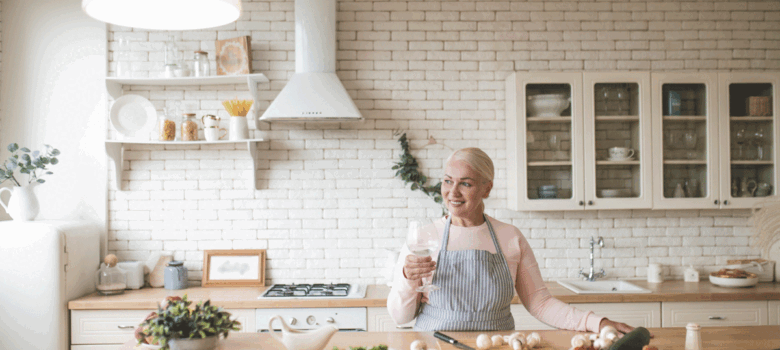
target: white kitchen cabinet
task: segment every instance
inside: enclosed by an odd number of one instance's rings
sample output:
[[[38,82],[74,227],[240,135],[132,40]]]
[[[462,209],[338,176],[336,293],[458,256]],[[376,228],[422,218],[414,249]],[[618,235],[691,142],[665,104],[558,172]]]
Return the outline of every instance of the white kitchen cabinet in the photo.
[[[590,303],[570,304],[580,310],[589,311],[593,311],[595,315],[606,317],[614,321],[628,324],[634,327],[661,327],[661,302],[650,302],[648,303]]]
[[[71,341],[72,349],[94,350],[117,349],[120,345],[133,338],[135,329],[152,310],[71,310]],[[255,332],[255,309],[226,309],[242,326],[241,332]]]
[[[780,301],[776,300],[768,301],[768,325],[780,325]]]
[[[508,194],[510,208],[517,210],[560,210],[650,208],[652,204],[650,77],[649,72],[597,73],[513,73],[507,80],[507,126]],[[572,105],[559,116],[537,116],[530,105],[539,95],[557,94],[569,97]],[[613,146],[634,153],[627,157],[610,157],[610,150]]]
[[[590,209],[625,209],[648,208],[652,206],[652,184],[650,77],[649,72],[628,72],[612,73],[601,72],[597,73],[583,73],[584,157],[584,174],[585,208]],[[632,156],[620,159],[610,156],[610,148],[621,148],[629,151]]]
[[[717,73],[652,73],[653,154],[654,171],[653,175],[654,209],[711,209],[720,207],[719,188],[718,123],[719,117],[717,101],[718,97]]]
[[[689,323],[696,323],[702,326],[747,326],[768,325],[768,301],[732,301],[730,302],[666,302],[662,303],[662,327],[684,327]]]
[[[567,73],[525,73],[515,72],[506,79],[507,121],[507,138],[508,206],[514,210],[575,210],[584,208],[583,167],[584,155],[582,146],[583,132],[582,105],[582,74],[577,72]],[[553,117],[530,115],[527,111],[528,100],[542,95],[559,95],[571,101],[571,105],[558,116]]]
[[[396,325],[392,319],[386,307],[369,307],[367,310],[367,332],[396,332],[413,331],[413,327],[416,321],[416,319],[408,323],[400,325]]]
[[[720,117],[719,130],[720,198],[722,208],[752,208],[767,197],[775,193],[778,182],[778,152],[774,151],[780,149],[780,125],[777,121],[778,114],[775,107],[780,103],[780,73],[763,72],[759,73],[719,73],[719,113]],[[749,99],[761,100],[767,106],[766,113],[759,113],[755,110],[751,112],[749,106]]]
[[[540,321],[530,314],[525,308],[522,304],[511,304],[510,308],[514,321],[516,330],[550,330],[555,328],[544,323]]]

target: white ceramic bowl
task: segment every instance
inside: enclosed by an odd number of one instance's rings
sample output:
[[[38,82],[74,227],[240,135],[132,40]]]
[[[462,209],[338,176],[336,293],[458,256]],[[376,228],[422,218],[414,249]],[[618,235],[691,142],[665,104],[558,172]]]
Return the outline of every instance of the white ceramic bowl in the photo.
[[[709,279],[711,283],[723,287],[729,287],[733,288],[740,287],[750,287],[754,286],[758,283],[759,279],[758,277],[749,278],[726,278],[709,275]]]
[[[627,189],[601,189],[603,190],[599,190],[599,196],[603,198],[624,197],[630,197],[631,195],[631,190]]]
[[[539,95],[528,96],[527,101],[527,112],[530,117],[559,117],[562,112],[570,106],[570,98],[563,94],[541,94]]]

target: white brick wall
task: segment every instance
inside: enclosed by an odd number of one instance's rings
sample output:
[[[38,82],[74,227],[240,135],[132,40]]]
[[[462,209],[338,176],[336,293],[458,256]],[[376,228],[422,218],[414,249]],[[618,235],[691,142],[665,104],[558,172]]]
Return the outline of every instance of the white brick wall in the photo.
[[[415,154],[429,176],[439,177],[450,148],[479,146],[492,156],[498,169],[494,188],[486,212],[521,229],[534,249],[545,279],[572,277],[587,264],[588,240],[597,234],[605,237],[606,247],[596,250],[597,264],[614,277],[645,276],[647,263],[656,262],[673,265],[670,272],[679,278],[684,264],[702,265],[707,272],[735,257],[755,257],[757,252],[749,247],[748,210],[635,211],[533,213],[506,211],[504,80],[514,70],[729,70],[750,71],[780,69],[780,1],[627,2],[362,1],[338,2],[338,73],[367,120],[362,123],[266,123],[251,136],[273,140],[259,146],[258,191],[247,190],[246,177],[252,166],[241,146],[134,146],[126,155],[124,192],[110,182],[109,249],[124,259],[145,259],[151,251],[165,250],[186,261],[192,279],[201,279],[202,249],[268,249],[268,282],[337,281],[384,283],[385,249],[402,245],[406,220],[423,210],[433,217],[441,212],[428,198],[403,188],[390,168],[401,152],[392,130],[407,130]],[[189,50],[203,49],[214,59],[214,40],[244,35],[252,36],[252,67],[272,81],[259,86],[260,110],[267,108],[294,70],[293,1],[244,1],[244,12],[238,22],[212,30],[174,33]],[[132,59],[138,76],[161,76],[163,33],[110,27],[110,75],[115,70],[115,56]],[[192,106],[198,114],[221,113],[221,99],[250,97],[244,85],[224,85],[186,89],[139,86],[129,91],[149,98],[158,110],[180,100]],[[135,41],[132,53],[116,53],[115,41],[122,36]],[[443,144],[422,148],[430,135]]]

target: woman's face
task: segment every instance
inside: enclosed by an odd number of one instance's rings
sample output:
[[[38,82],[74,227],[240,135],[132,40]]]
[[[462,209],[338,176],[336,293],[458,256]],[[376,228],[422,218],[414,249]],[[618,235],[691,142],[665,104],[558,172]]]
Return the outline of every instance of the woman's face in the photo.
[[[488,197],[493,185],[492,182],[484,179],[465,162],[461,160],[454,160],[449,163],[445,169],[445,173],[442,183],[441,191],[444,202],[450,213],[455,217],[467,217],[482,213],[481,206],[483,199]]]

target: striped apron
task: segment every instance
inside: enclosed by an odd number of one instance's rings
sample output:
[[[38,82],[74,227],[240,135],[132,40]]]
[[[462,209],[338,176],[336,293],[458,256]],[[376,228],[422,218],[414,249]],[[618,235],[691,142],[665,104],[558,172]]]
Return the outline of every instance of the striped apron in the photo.
[[[510,311],[510,305],[514,292],[514,284],[507,263],[499,245],[491,223],[485,218],[492,239],[496,249],[496,255],[484,250],[447,251],[447,247],[451,222],[451,217],[446,220],[441,248],[438,255],[437,266],[431,283],[441,288],[428,294],[428,303],[422,304],[413,329],[417,331],[481,331],[514,330],[514,320]]]

